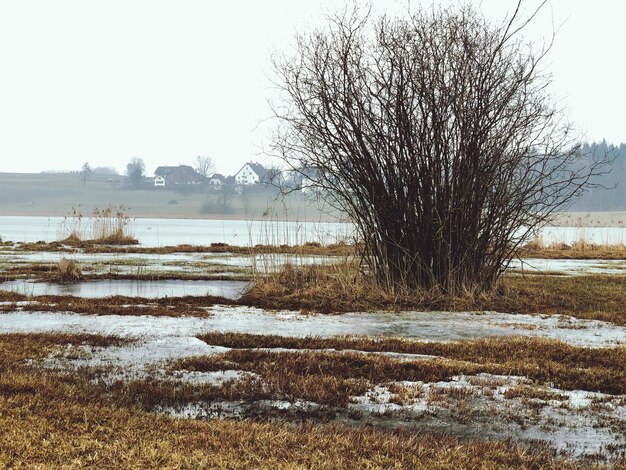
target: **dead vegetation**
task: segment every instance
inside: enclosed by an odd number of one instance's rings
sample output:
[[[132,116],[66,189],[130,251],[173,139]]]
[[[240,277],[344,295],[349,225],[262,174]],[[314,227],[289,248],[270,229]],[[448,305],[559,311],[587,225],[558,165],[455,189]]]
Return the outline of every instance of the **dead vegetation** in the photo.
[[[622,260],[626,259],[626,245],[622,244],[595,244],[587,242],[583,238],[571,244],[559,243],[546,245],[540,241],[533,241],[523,246],[518,252],[518,256],[522,258],[564,259],[591,259],[614,260]]]
[[[561,389],[596,391],[613,394],[626,394],[626,347],[608,348],[588,348],[572,346],[558,341],[539,338],[516,337],[492,338],[446,343],[413,341],[394,338],[341,337],[327,338],[314,337],[297,338],[229,333],[210,333],[198,337],[209,344],[237,348],[222,355],[187,359],[177,363],[175,367],[200,371],[236,369],[263,374],[269,371],[273,374],[329,375],[346,379],[365,379],[372,383],[403,380],[431,382],[448,379],[457,374],[474,375],[480,373],[523,376],[542,384],[551,383]],[[391,356],[368,356],[349,352],[340,356],[327,352],[281,353],[253,350],[247,348],[279,348],[356,350],[370,352],[389,352],[438,356],[440,359],[405,362]]]
[[[93,315],[143,315],[176,317],[185,316],[208,317],[207,307],[218,304],[223,305],[233,305],[235,301],[222,297],[208,296],[196,297],[192,296],[180,297],[168,297],[151,299],[121,296],[113,296],[105,298],[84,298],[67,295],[63,296],[48,295],[38,296],[29,296],[0,290],[0,312],[9,312],[18,310],[29,311],[70,312]]]
[[[311,242],[300,245],[262,245],[258,244],[252,247],[242,246],[235,246],[224,243],[212,243],[208,245],[195,245],[183,244],[172,246],[153,247],[131,246],[111,246],[114,244],[107,244],[97,243],[93,240],[83,240],[76,237],[60,241],[46,242],[42,241],[34,242],[19,242],[15,244],[6,241],[5,246],[9,246],[18,251],[27,251],[74,252],[79,249],[85,253],[140,254],[204,253],[217,253],[247,255],[280,254],[320,256],[338,256],[342,257],[353,256],[356,252],[355,246],[341,242],[336,244],[322,245],[315,242]]]
[[[167,468],[368,468],[523,468],[574,469],[579,465],[559,456],[544,444],[521,448],[508,441],[464,441],[438,435],[361,427],[354,428],[337,425],[293,424],[288,423],[220,420],[204,421],[180,420],[145,412],[134,404],[132,386],[113,390],[85,379],[79,371],[70,374],[33,368],[26,360],[43,358],[56,348],[69,344],[79,345],[85,342],[99,346],[115,340],[76,335],[0,335],[0,467],[12,467]]]
[[[241,303],[267,308],[282,309],[309,310],[325,313],[341,313],[349,311],[368,311],[388,308],[395,305],[399,308],[407,301],[391,295],[376,285],[374,280],[359,271],[357,264],[347,262],[329,266],[316,265],[296,267],[288,263],[279,271],[257,276],[253,285],[241,298]]]
[[[84,217],[80,211],[74,208],[72,214],[64,218],[60,230],[68,234],[61,242],[62,244],[76,247],[88,245],[126,245],[139,244],[138,240],[129,233],[129,225],[131,220],[127,213],[128,208],[124,207],[123,205],[118,207],[109,205],[106,209],[101,209],[95,208],[90,217]]]
[[[559,276],[511,275],[504,278],[499,288],[490,293],[475,294],[468,292],[463,296],[448,296],[435,291],[420,291],[411,296],[394,296],[382,290],[366,275],[347,262],[336,265],[295,267],[287,264],[281,272],[257,275],[250,289],[238,300],[209,296],[193,298],[144,299],[135,297],[117,297],[110,299],[82,299],[69,296],[28,296],[0,291],[0,301],[11,302],[30,300],[33,306],[21,306],[27,310],[74,311],[78,313],[116,313],[133,311],[136,305],[155,304],[160,307],[168,307],[171,315],[205,315],[204,311],[199,312],[197,307],[206,307],[217,304],[251,306],[272,310],[286,309],[335,314],[353,311],[395,311],[404,310],[427,311],[492,311],[527,314],[565,315],[583,319],[599,320],[626,326],[626,277],[609,275]],[[104,276],[82,274],[82,280],[109,279],[139,279],[134,275]],[[55,280],[56,274],[45,267],[35,269],[37,278]],[[16,272],[8,271],[8,275],[17,276],[27,272],[16,266]],[[0,309],[6,311],[15,309],[15,305],[2,305]],[[222,278],[226,280],[245,280],[245,276]],[[120,310],[117,306],[121,303],[130,306]],[[141,308],[137,314],[152,314]],[[168,313],[155,311],[159,315]]]
[[[203,270],[206,274],[195,273],[186,271],[176,272],[159,271],[153,272],[139,268],[134,272],[121,273],[117,272],[89,272],[88,267],[83,271],[81,267],[76,261],[62,260],[58,265],[35,264],[22,265],[11,267],[0,273],[0,280],[6,281],[23,279],[39,282],[66,282],[89,281],[117,280],[148,281],[170,280],[191,281],[251,281],[252,276],[239,269],[239,274],[225,274],[223,269],[216,268]]]
[[[124,228],[117,226],[110,233],[100,230],[100,235],[96,238],[91,238],[75,230],[62,240],[49,242],[42,241],[32,242],[21,242],[1,241],[0,246],[20,251],[75,252],[79,250],[85,253],[142,254],[203,253],[225,253],[237,255],[258,255],[277,254],[344,257],[353,258],[363,251],[363,246],[342,242],[325,245],[315,242],[308,242],[301,245],[276,245],[258,244],[254,246],[237,246],[219,242],[208,245],[195,245],[185,244],[156,247],[137,246],[139,241],[124,233]],[[626,244],[596,244],[585,241],[584,237],[571,244],[560,243],[546,244],[538,240],[532,241],[519,248],[516,254],[518,258],[572,259],[626,260]]]
[[[494,310],[502,312],[521,313],[537,313],[550,315],[561,314],[583,319],[607,321],[619,325],[626,325],[626,276],[590,275],[569,277],[541,276],[509,276],[504,279],[504,289],[501,294],[492,298],[485,306],[485,310]]]
[[[81,279],[82,275],[81,269],[79,264],[75,260],[71,260],[64,258],[62,258],[57,267],[57,273],[59,281],[68,282],[77,281]]]
[[[383,356],[367,356],[356,353],[336,354],[328,352],[275,352],[248,350],[232,350],[220,355],[196,357],[181,360],[174,363],[171,369],[204,372],[223,370],[240,370],[257,374],[261,377],[263,394],[254,399],[294,400],[300,399],[332,406],[346,406],[351,396],[362,395],[374,384],[403,380],[433,382],[444,380],[465,370],[471,369],[473,373],[477,373],[475,367],[453,361],[434,360],[428,361],[405,362]]]
[[[419,290],[410,296],[393,295],[378,287],[374,280],[349,263],[326,266],[317,265],[297,267],[287,264],[282,271],[259,277],[251,288],[240,298],[239,303],[270,309],[286,309],[332,313],[342,313],[352,311],[400,310],[457,311],[487,310],[512,313],[562,315],[606,321],[621,325],[626,324],[626,276],[591,275],[570,277],[519,275],[505,276],[498,288],[489,293],[479,293],[468,292],[460,296],[445,295],[436,290]]]

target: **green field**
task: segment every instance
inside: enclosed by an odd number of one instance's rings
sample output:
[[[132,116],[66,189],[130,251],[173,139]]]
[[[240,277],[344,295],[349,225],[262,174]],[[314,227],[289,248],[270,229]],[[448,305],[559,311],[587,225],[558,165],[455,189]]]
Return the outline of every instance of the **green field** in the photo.
[[[233,193],[225,197],[222,193],[196,189],[169,190],[162,188],[129,189],[123,176],[91,175],[83,186],[81,173],[40,173],[34,174],[0,173],[0,215],[63,216],[72,215],[74,209],[85,215],[90,215],[95,208],[103,209],[110,205],[127,207],[129,217],[191,218],[256,219],[267,217],[296,220],[336,220],[327,211],[305,199],[298,193],[282,199],[278,197],[278,189],[271,187],[247,188],[243,195]]]

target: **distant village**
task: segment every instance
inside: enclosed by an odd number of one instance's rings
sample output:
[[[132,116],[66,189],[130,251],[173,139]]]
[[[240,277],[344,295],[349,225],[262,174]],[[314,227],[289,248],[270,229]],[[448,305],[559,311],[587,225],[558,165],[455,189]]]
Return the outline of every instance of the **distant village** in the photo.
[[[281,174],[280,170],[270,169],[266,169],[262,164],[254,162],[247,162],[235,175],[229,176],[225,176],[219,173],[214,173],[209,176],[203,175],[191,166],[187,165],[169,166],[159,166],[154,172],[154,176],[147,179],[147,183],[154,185],[155,188],[165,188],[172,189],[187,185],[199,187],[204,187],[210,191],[220,191],[226,188],[232,188],[239,190],[248,185],[279,183],[281,178]]]
[[[145,178],[144,184],[155,188],[178,189],[186,187],[202,189],[213,191],[233,190],[240,193],[247,187],[260,186],[279,186],[287,184],[292,188],[306,191],[310,186],[310,181],[299,174],[291,173],[287,175],[279,169],[273,168],[266,168],[258,162],[246,162],[240,170],[233,175],[227,176],[217,172],[205,176],[190,165],[164,166],[157,167],[153,176]]]

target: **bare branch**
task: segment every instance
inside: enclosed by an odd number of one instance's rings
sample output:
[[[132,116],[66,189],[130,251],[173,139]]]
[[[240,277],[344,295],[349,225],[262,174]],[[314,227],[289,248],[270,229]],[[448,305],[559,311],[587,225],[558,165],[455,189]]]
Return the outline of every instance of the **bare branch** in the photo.
[[[364,259],[381,284],[398,291],[435,287],[454,293],[467,289],[491,289],[518,248],[544,222],[592,185],[593,177],[603,172],[605,161],[581,154],[572,128],[547,92],[551,77],[541,72],[541,64],[552,43],[535,53],[519,35],[546,3],[526,18],[520,18],[521,0],[512,16],[501,26],[493,25],[469,6],[452,9],[419,10],[405,18],[372,18],[356,9],[330,19],[328,27],[297,38],[298,55],[274,61],[285,100],[273,109],[279,121],[273,148],[306,188],[316,188],[329,204],[349,213],[365,245]]]

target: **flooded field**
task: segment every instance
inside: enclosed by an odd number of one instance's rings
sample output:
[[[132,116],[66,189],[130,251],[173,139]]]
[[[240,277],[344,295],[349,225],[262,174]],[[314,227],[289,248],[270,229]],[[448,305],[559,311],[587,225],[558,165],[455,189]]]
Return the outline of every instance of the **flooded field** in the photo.
[[[226,332],[260,334],[264,333],[290,337],[318,336],[323,337],[346,335],[407,338],[424,341],[451,341],[506,336],[524,336],[554,339],[570,344],[595,348],[602,347],[626,346],[626,328],[603,322],[555,316],[548,317],[490,312],[445,312],[351,313],[339,315],[310,315],[287,311],[271,312],[251,307],[207,306],[208,318],[182,318],[139,316],[93,316],[68,313],[26,312],[10,312],[2,314],[1,333],[43,332],[92,333],[125,337],[148,338],[181,337],[194,338],[198,335],[209,332]]]
[[[142,246],[153,247],[182,244],[201,245],[213,243],[225,243],[242,246],[252,246],[256,244],[302,244],[308,241],[314,241],[326,244],[335,243],[341,240],[351,240],[353,236],[352,224],[320,222],[293,222],[271,221],[181,219],[157,219],[141,218],[133,220],[129,230],[140,242]],[[35,242],[40,240],[48,242],[65,238],[70,234],[64,227],[65,217],[42,217],[0,216],[0,236],[2,240],[17,242]]]
[[[230,299],[235,299],[241,296],[249,283],[242,281],[207,281],[183,280],[110,280],[57,283],[28,281],[30,280],[16,280],[14,281],[0,282],[0,290],[14,292],[30,296],[52,295],[59,296],[71,295],[86,298],[101,298],[115,296],[146,298],[183,297],[188,296],[218,296]]]
[[[590,274],[601,275],[622,275],[626,274],[626,260],[618,260],[584,259],[580,260],[574,259],[548,259],[527,258],[523,259],[515,259],[510,262],[509,269],[520,273],[530,274],[545,274],[547,273],[565,275],[586,275]]]
[[[261,221],[182,219],[157,219],[141,218],[132,220],[129,229],[132,235],[137,238],[142,246],[154,247],[183,244],[200,245],[212,243],[225,243],[241,246],[253,246],[257,244],[288,245],[302,244],[313,241],[327,244],[354,240],[354,227],[349,223],[309,222]],[[21,242],[52,241],[62,239],[69,235],[66,228],[65,219],[61,217],[0,216],[0,238],[6,241]],[[545,245],[562,243],[569,244],[579,241],[590,243],[609,245],[626,243],[626,227],[615,227],[597,226],[591,227],[559,226],[543,228],[538,237]]]
[[[330,339],[347,334],[368,338],[407,338],[434,342],[478,339],[503,336],[553,338],[570,345],[597,348],[626,346],[626,328],[598,322],[563,318],[484,313],[409,312],[396,314],[348,314],[332,317],[304,315],[294,312],[268,312],[257,309],[218,306],[208,308],[209,318],[166,318],[75,315],[70,313],[10,312],[2,315],[0,333],[53,333],[113,335],[133,340],[129,344],[105,348],[79,347],[46,359],[44,367],[68,370],[91,368],[106,370],[99,380],[112,384],[117,381],[154,380],[199,386],[217,387],[263,379],[257,373],[239,369],[238,363],[232,363],[224,370],[187,370],[177,363],[187,358],[218,358],[234,349],[200,339],[207,333],[271,333],[282,337],[305,338],[311,336]],[[361,395],[350,396],[346,405],[330,405],[300,398],[288,399],[218,400],[182,402],[177,406],[158,405],[153,410],[184,418],[205,419],[244,418],[263,414],[285,418],[310,414],[315,417],[325,409],[331,409],[337,420],[448,433],[466,438],[512,438],[520,441],[538,439],[550,442],[559,450],[575,456],[595,455],[614,456],[626,449],[626,396],[584,390],[571,390],[538,383],[523,376],[482,373],[454,375],[443,381],[388,380],[371,383]],[[317,351],[341,361],[341,357],[376,357],[381,354],[392,363],[422,363],[445,360],[437,355],[384,353],[328,348]],[[271,355],[275,360],[295,354],[316,354],[315,349],[273,348],[248,349]]]
[[[538,444],[584,465],[598,462],[611,464],[623,461],[626,448],[626,315],[622,310],[623,283],[626,266],[625,260],[522,258],[510,263],[506,293],[517,300],[510,309],[486,308],[425,309],[401,308],[316,312],[314,308],[261,308],[246,296],[261,276],[275,275],[280,280],[285,268],[320,267],[336,276],[351,263],[350,257],[308,254],[228,252],[228,246],[218,253],[188,252],[151,253],[89,252],[79,247],[68,251],[25,251],[6,245],[0,251],[0,350],[11,351],[25,342],[53,344],[42,355],[27,354],[17,369],[38,381],[43,373],[110,399],[120,409],[130,406],[126,400],[153,416],[171,416],[183,421],[263,423],[267,422],[312,423],[417,433],[442,433],[463,443],[509,440],[527,450]],[[206,225],[179,226],[143,221],[147,225],[140,241],[144,247],[179,243],[186,229],[206,244]],[[81,279],[62,280],[59,265],[68,259],[78,263]],[[566,291],[568,279],[591,290],[577,299]],[[534,301],[553,292],[536,290],[539,285],[553,290],[556,299],[547,310]],[[269,290],[267,304],[296,294],[283,290]],[[227,238],[225,224],[214,240],[242,243],[237,231]],[[23,228],[22,240],[33,239],[40,225]],[[31,390],[14,384],[6,390]],[[593,295],[596,303],[584,305]]]

